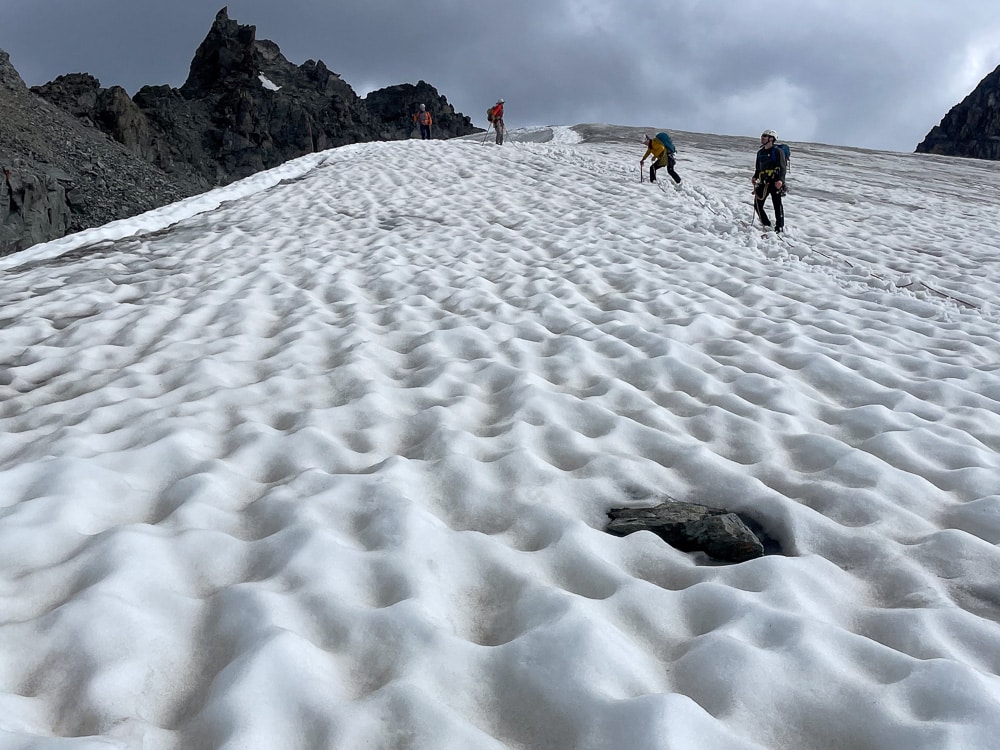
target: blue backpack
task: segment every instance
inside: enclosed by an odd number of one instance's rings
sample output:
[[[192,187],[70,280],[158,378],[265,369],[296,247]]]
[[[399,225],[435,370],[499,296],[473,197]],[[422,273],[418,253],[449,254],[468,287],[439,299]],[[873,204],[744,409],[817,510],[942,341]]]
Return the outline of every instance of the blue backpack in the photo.
[[[676,153],[676,149],[669,135],[665,132],[660,132],[655,136],[666,148],[669,153],[672,154]]]
[[[779,143],[775,143],[775,147],[779,148],[785,154],[786,160],[786,164],[790,157],[790,149],[787,144]]]

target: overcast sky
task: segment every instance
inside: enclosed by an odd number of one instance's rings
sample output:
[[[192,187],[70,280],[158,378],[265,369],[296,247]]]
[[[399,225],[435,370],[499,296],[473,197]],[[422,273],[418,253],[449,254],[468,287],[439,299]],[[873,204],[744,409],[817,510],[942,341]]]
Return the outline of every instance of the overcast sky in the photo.
[[[293,64],[319,58],[363,96],[375,88],[423,79],[437,88],[457,110],[484,126],[484,109],[498,97],[506,98],[508,127],[593,122],[751,136],[774,127],[783,140],[819,142],[908,152],[1000,62],[1000,3],[981,0],[798,0],[757,3],[744,0],[678,0],[640,3],[633,0],[512,0],[477,2],[470,0],[281,0],[230,0],[229,17],[257,28],[257,39],[272,39]],[[224,1],[186,0],[0,0],[0,45],[28,85],[41,84],[67,72],[88,72],[105,86],[122,85],[131,95],[143,85],[182,85],[195,52]]]

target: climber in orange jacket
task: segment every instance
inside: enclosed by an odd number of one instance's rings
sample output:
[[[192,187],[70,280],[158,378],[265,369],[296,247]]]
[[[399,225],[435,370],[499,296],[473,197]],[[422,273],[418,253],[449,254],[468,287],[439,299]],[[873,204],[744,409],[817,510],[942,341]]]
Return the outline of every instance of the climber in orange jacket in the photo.
[[[419,125],[421,138],[425,140],[431,139],[431,133],[432,117],[429,111],[427,111],[425,106],[422,102],[419,106],[419,111],[412,116],[415,124]]]
[[[494,106],[489,110],[488,117],[489,121],[496,132],[496,145],[503,145],[505,129],[504,118],[504,99],[500,98]]]

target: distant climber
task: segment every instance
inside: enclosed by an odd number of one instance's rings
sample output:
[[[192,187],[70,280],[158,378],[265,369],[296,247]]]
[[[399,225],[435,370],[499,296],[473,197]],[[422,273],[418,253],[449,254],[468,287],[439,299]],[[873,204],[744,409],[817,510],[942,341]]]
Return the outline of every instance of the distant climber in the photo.
[[[499,98],[493,107],[489,108],[487,114],[487,118],[492,125],[496,132],[496,145],[503,145],[505,129],[504,119],[504,98]]]
[[[426,110],[425,104],[420,103],[418,112],[413,115],[414,122],[419,126],[421,139],[427,140],[431,139],[431,128],[433,120],[430,112]]]

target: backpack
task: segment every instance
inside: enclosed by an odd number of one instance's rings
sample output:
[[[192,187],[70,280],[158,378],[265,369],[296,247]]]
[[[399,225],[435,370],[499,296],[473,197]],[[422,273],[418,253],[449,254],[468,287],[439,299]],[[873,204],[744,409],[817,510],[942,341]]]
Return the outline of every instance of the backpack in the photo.
[[[775,147],[781,150],[785,154],[786,160],[786,178],[780,191],[782,196],[786,195],[788,191],[787,184],[787,175],[790,168],[790,149],[787,144],[779,143],[775,143]]]
[[[487,109],[487,119],[491,124],[494,120],[494,111],[495,107],[492,106]]]
[[[669,153],[672,154],[676,153],[676,149],[669,135],[664,132],[660,132],[655,136],[666,148]]]

